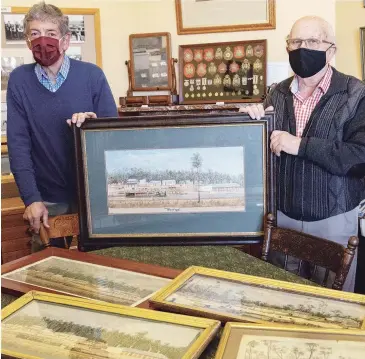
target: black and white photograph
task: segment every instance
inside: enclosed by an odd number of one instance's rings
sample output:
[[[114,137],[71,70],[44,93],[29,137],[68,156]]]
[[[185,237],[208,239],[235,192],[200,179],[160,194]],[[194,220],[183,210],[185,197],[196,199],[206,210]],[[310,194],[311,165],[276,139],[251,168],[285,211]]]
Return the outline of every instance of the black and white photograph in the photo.
[[[85,42],[85,31],[84,16],[82,15],[68,15],[69,21],[69,27],[71,34],[71,43],[80,43]]]
[[[25,15],[21,14],[5,14],[3,15],[4,19],[5,35],[7,45],[8,44],[14,44],[25,43],[24,32],[23,20]]]
[[[212,147],[210,148],[192,148],[106,151],[106,166],[108,177],[108,205],[110,214],[141,213],[165,213],[228,212],[245,210],[244,165],[244,147]]]
[[[11,72],[17,67],[24,64],[24,58],[22,57],[15,57],[9,56],[11,57],[1,57],[1,90],[7,90],[9,77]]]
[[[69,58],[81,61],[82,59],[82,52],[81,47],[76,47],[70,46],[66,52],[66,54]]]

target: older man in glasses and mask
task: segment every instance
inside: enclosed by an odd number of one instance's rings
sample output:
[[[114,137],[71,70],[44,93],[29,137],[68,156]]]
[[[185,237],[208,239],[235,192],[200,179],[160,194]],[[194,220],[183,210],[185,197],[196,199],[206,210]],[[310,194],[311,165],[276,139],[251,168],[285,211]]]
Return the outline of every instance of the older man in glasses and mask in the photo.
[[[364,195],[365,157],[365,84],[355,78],[339,72],[329,64],[336,51],[335,38],[331,26],[323,19],[316,17],[304,17],[295,22],[287,40],[287,49],[290,64],[295,76],[280,83],[269,93],[263,105],[252,105],[242,110],[257,120],[265,115],[265,111],[276,110],[276,128],[271,137],[271,149],[278,157],[278,195],[277,199],[278,209],[277,220],[278,226],[294,229],[331,240],[346,246],[350,236],[358,235],[358,206]],[[355,258],[345,283],[344,290],[354,291],[356,264]],[[277,262],[277,255],[272,261]]]
[[[80,126],[86,118],[117,116],[117,108],[103,70],[92,64],[71,59],[65,54],[70,42],[70,34],[67,17],[56,7],[42,2],[33,6],[24,18],[24,31],[27,43],[36,62],[18,67],[10,75],[7,92],[7,106],[8,111],[7,132],[10,165],[26,208],[23,219],[28,220],[35,233],[39,232],[40,222],[47,226],[48,214],[55,215],[69,212],[76,199],[73,156],[73,138],[69,126],[72,122]],[[63,240],[52,244],[62,246]]]

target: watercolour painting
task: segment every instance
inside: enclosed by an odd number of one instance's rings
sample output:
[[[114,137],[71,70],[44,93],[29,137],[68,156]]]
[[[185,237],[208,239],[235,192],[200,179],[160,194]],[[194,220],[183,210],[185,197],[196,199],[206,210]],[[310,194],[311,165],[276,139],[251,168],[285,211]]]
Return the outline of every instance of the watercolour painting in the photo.
[[[7,273],[2,275],[2,278],[43,288],[74,296],[129,306],[135,306],[143,302],[155,292],[169,283],[172,280],[159,277],[101,265],[84,262],[55,256],[52,256],[47,258]]]
[[[208,269],[200,267],[190,267],[167,286],[158,292],[150,299],[154,306],[180,312],[202,315],[210,314],[210,317],[215,318],[255,323],[276,323],[334,329],[362,329],[365,322],[365,296],[341,293],[344,298],[331,298],[331,294],[336,295],[337,291],[283,282],[262,278]],[[354,300],[346,300],[346,295]]]
[[[2,311],[2,353],[16,358],[45,358],[59,359],[70,358],[107,359],[135,358],[164,359],[197,358],[208,343],[218,328],[220,322],[209,320],[154,312],[149,310],[126,307],[56,295],[44,294],[40,292],[30,292],[11,304]],[[32,296],[36,298],[30,300]]]

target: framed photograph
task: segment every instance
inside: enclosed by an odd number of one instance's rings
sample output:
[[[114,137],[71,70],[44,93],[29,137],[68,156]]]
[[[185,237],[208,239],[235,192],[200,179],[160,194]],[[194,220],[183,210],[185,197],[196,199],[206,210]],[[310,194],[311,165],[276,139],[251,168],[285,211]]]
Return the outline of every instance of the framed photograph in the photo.
[[[206,103],[229,102],[262,102],[266,93],[266,85],[267,81],[266,74],[267,60],[266,62],[267,53],[266,40],[254,40],[246,41],[186,45],[179,46],[179,74],[180,82],[179,95],[181,104]]]
[[[263,234],[263,220],[266,214],[275,210],[274,159],[268,145],[269,138],[274,126],[274,114],[268,114],[262,120],[253,120],[244,114],[236,113],[220,115],[199,115],[128,117],[112,119],[98,119],[85,122],[81,128],[74,127],[79,198],[79,218],[80,228],[79,249],[83,250],[118,245],[166,245],[259,243]]]
[[[143,309],[105,303],[96,302],[84,299],[32,291],[12,303],[2,310],[2,339],[1,354],[15,358],[52,359],[75,358],[107,358],[112,359],[129,358],[154,358],[189,359],[198,358],[213,337],[221,323],[213,320],[164,313]]]
[[[6,42],[8,44],[25,44],[24,31],[23,22],[25,15],[21,14],[4,14],[3,17],[4,26],[4,30]]]
[[[223,332],[216,355],[215,359],[259,359],[263,358],[288,359],[320,358],[325,359],[333,358],[339,359],[343,358],[362,359],[365,352],[365,331],[354,330],[350,330],[306,328],[290,328],[278,326],[268,326],[237,323],[227,323]]]
[[[110,258],[56,248],[48,248],[43,251],[31,254],[16,261],[2,265],[1,270],[2,292],[18,296],[33,290],[37,290],[62,294],[129,306],[137,306],[148,307],[147,299],[158,290],[170,283],[171,279],[177,276],[182,271],[163,267],[125,260]]]
[[[170,33],[152,33],[132,34],[129,36],[131,76],[131,91],[146,91],[171,90],[172,86],[172,78]]]
[[[174,312],[208,317],[221,320],[222,322],[237,321],[263,324],[268,323],[281,323],[286,325],[307,326],[334,329],[365,329],[365,296],[318,287],[292,283],[194,266],[189,268],[177,277],[166,287],[157,292],[150,300],[153,307]]]
[[[85,42],[86,35],[85,34],[85,27],[84,16],[82,15],[70,15],[68,16],[69,20],[69,27],[71,34],[71,43],[78,43]]]
[[[246,31],[275,29],[276,25],[275,0],[246,1],[242,0],[227,3],[227,0],[175,0],[176,15],[177,23],[177,31],[178,35],[223,32]]]
[[[360,28],[360,49],[361,57],[362,75],[362,80],[365,81],[365,27],[361,27],[363,28]]]
[[[24,64],[24,58],[22,57],[16,57],[10,56],[12,57],[6,57],[2,56],[1,59],[1,89],[3,90],[7,90],[9,77],[11,72],[17,67]]]

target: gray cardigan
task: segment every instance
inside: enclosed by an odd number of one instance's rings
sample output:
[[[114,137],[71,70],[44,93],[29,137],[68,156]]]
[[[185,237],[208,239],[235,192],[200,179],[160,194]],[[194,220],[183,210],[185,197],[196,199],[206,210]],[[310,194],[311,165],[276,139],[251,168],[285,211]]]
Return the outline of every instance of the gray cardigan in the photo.
[[[365,84],[356,78],[340,73],[334,69],[329,89],[317,105],[312,113],[303,133],[298,156],[293,156],[282,152],[277,162],[277,189],[278,209],[288,216],[296,220],[313,221],[324,219],[349,211],[355,208],[365,196]],[[269,94],[264,103],[264,107],[274,106],[276,117],[276,129],[286,131],[294,135],[296,134],[296,124],[293,106],[293,96],[289,88],[293,78],[289,78],[276,86]]]

